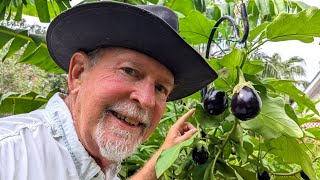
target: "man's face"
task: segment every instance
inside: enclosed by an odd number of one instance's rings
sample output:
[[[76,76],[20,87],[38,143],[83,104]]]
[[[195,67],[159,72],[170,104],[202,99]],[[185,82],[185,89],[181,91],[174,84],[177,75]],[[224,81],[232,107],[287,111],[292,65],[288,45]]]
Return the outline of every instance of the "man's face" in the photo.
[[[83,65],[84,68],[73,76],[79,76],[74,84],[73,88],[70,92],[76,98],[73,113],[74,122],[80,140],[90,154],[94,157],[98,157],[103,156],[112,161],[119,161],[132,153],[138,145],[148,138],[159,122],[162,116],[166,106],[166,99],[173,87],[174,79],[170,71],[164,66],[150,57],[132,50],[121,48],[107,48],[95,65],[91,67],[87,64]],[[81,56],[85,56],[82,52]]]

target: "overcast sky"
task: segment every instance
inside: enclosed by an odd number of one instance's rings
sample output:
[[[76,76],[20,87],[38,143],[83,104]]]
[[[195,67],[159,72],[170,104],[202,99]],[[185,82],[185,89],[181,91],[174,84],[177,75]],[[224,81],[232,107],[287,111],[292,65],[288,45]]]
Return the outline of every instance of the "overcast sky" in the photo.
[[[299,41],[286,41],[282,42],[266,43],[265,45],[261,46],[261,51],[265,52],[270,55],[275,54],[273,53],[278,53],[280,54],[282,59],[285,60],[289,59],[290,57],[297,56],[301,57],[301,58],[305,59],[306,63],[306,68],[307,72],[305,81],[306,80],[310,82],[320,70],[320,39],[318,38],[317,37],[313,43],[303,43]],[[320,0],[301,0],[307,4],[314,6],[320,7]]]

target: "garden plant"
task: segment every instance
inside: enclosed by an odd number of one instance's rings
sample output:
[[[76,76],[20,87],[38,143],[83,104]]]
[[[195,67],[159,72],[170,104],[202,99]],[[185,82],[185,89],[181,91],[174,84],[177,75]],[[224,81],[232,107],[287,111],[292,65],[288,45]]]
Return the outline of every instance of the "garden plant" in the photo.
[[[191,179],[196,180],[219,179],[237,179],[241,180],[266,179],[310,179],[314,180],[320,178],[319,149],[320,129],[315,128],[305,129],[301,128],[302,124],[319,119],[319,113],[316,107],[317,101],[313,101],[303,92],[295,86],[295,81],[291,79],[270,78],[264,75],[266,68],[265,61],[256,58],[255,54],[264,43],[296,40],[305,43],[310,43],[320,36],[320,10],[299,1],[281,0],[228,0],[221,2],[205,0],[128,0],[124,2],[135,4],[144,4],[148,3],[161,4],[174,10],[178,14],[180,24],[179,32],[182,37],[207,59],[207,63],[220,75],[216,80],[200,91],[183,99],[167,103],[167,109],[159,125],[150,138],[130,157],[123,162],[120,177],[124,180],[138,170],[157,150],[162,144],[170,126],[184,113],[192,108],[196,108],[196,113],[188,120],[198,128],[198,132],[190,139],[163,151],[157,161],[156,170],[157,177],[161,179]],[[55,64],[48,53],[44,35],[32,33],[24,29],[18,29],[6,26],[0,26],[0,48],[8,48],[0,57],[4,61],[8,61],[19,51],[23,52],[21,56],[17,57],[19,63],[31,64],[40,68],[49,73],[64,73],[61,69]],[[22,21],[22,14],[37,16],[41,22],[49,22],[55,16],[71,6],[69,0],[3,0],[0,4],[0,18],[7,21],[13,20]],[[44,97],[34,92],[23,94],[11,92],[0,92],[0,115],[25,113],[43,107],[54,91]]]

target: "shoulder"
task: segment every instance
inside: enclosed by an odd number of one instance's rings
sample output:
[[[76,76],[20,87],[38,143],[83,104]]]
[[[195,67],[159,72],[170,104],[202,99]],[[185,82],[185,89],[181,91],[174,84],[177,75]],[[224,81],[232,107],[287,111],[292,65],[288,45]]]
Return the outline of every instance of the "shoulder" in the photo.
[[[37,130],[40,126],[48,127],[49,126],[45,121],[45,116],[43,112],[43,110],[37,110],[32,112],[24,114],[15,115],[2,118],[0,118],[0,141],[7,138],[15,136],[21,134],[21,131],[27,130],[32,132],[33,131]]]

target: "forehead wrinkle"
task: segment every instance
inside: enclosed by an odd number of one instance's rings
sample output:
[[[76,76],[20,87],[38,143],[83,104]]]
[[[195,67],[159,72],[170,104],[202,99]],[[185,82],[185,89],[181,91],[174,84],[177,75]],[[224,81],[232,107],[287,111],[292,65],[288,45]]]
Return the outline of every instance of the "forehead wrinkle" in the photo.
[[[130,62],[139,67],[142,67],[142,64],[137,57],[137,54],[131,52],[133,52],[133,51],[141,54],[147,57],[148,57],[147,61],[153,61],[158,64],[162,65],[163,69],[167,72],[169,72],[165,74],[168,74],[173,77],[173,81],[172,81],[169,79],[162,80],[162,83],[164,83],[171,87],[173,87],[175,83],[174,82],[174,76],[171,70],[152,57],[138,51],[133,50],[131,49],[119,47],[107,47],[105,53],[108,53],[108,51],[111,51],[111,58],[120,58],[121,60]]]

